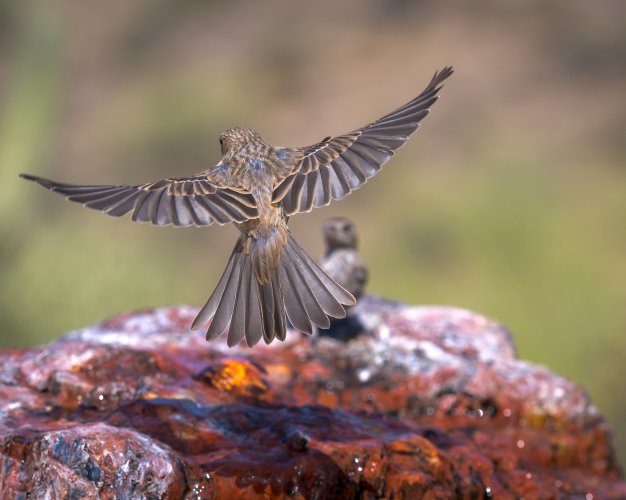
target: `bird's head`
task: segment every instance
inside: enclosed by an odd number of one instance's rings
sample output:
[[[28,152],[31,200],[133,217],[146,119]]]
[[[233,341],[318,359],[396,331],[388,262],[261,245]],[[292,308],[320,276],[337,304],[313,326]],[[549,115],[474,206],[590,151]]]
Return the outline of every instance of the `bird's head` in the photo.
[[[356,230],[353,223],[348,219],[341,217],[327,219],[323,227],[323,232],[327,248],[330,250],[338,248],[347,248],[356,249],[358,242]]]
[[[261,141],[261,136],[255,131],[248,128],[235,127],[227,130],[220,135],[220,139],[221,151],[223,155],[227,154],[235,149],[252,141]]]

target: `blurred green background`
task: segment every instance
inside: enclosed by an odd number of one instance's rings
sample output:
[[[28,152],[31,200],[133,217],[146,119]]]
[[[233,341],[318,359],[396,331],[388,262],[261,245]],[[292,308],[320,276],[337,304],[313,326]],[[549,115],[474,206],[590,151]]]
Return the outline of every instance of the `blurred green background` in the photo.
[[[344,201],[292,219],[292,231],[313,256],[321,253],[320,225],[327,216],[343,215],[355,220],[361,233],[362,252],[371,269],[370,292],[416,304],[452,304],[492,316],[513,330],[521,357],[542,364],[584,385],[615,428],[622,463],[626,462],[626,93],[626,3],[621,0],[529,0],[524,2],[371,0],[299,2],[228,2],[153,0],[90,2],[0,1],[0,346],[31,346],[126,310],[182,303],[202,304],[214,287],[234,242],[234,228],[160,229],[107,217],[75,205],[17,178],[21,171],[82,183],[136,183],[195,173],[219,160],[218,133],[236,124],[257,129],[269,142],[280,145],[307,145],[331,134],[347,132],[393,109],[421,91],[435,70],[452,63],[456,71],[421,130],[379,176]]]

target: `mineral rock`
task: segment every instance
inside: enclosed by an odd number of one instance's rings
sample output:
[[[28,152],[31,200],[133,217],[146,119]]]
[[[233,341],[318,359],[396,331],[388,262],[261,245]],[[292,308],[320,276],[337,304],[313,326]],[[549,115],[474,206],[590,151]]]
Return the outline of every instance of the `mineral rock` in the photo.
[[[584,389],[542,367],[518,360],[509,331],[487,318],[464,310],[440,307],[408,307],[367,296],[352,311],[352,320],[363,326],[363,333],[335,339],[332,331],[313,339],[292,330],[285,343],[228,349],[221,338],[211,344],[187,328],[197,311],[190,307],[174,307],[125,314],[71,334],[42,348],[0,351],[0,498],[9,498],[453,498],[626,498],[626,489],[613,450],[610,429],[592,404]]]

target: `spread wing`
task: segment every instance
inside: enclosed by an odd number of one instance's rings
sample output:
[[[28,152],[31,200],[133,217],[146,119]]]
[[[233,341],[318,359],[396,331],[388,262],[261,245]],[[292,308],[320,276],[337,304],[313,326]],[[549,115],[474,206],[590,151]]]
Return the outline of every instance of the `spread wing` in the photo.
[[[22,178],[33,181],[52,191],[62,194],[69,200],[118,218],[132,211],[132,221],[147,222],[160,226],[172,224],[176,226],[206,226],[214,223],[223,224],[234,221],[239,222],[258,217],[255,203],[250,193],[241,193],[231,189],[222,187],[210,181],[208,177],[202,174],[187,178],[167,179],[153,183],[131,186],[101,185],[76,185],[57,182],[43,178],[21,173]]]
[[[273,202],[280,202],[288,215],[309,211],[314,207],[328,205],[331,201],[343,198],[362,185],[371,177],[376,174],[391,157],[396,149],[404,145],[408,138],[419,126],[420,121],[428,115],[430,108],[438,98],[437,94],[443,81],[453,73],[452,67],[445,67],[442,71],[435,73],[430,83],[422,93],[403,106],[373,122],[350,133],[335,137],[329,137],[316,144],[295,150],[301,154],[301,160],[290,174],[274,189]]]

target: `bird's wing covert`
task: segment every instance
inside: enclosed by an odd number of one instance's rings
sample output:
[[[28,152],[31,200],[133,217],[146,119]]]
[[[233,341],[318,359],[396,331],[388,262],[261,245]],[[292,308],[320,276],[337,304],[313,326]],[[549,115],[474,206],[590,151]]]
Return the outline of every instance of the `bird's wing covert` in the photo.
[[[350,133],[334,137],[328,137],[316,144],[298,149],[302,156],[301,160],[294,169],[274,191],[274,202],[280,202],[288,215],[309,211],[313,208],[327,205],[333,200],[340,200],[362,185],[380,170],[398,148],[404,145],[410,135],[419,127],[420,121],[428,115],[431,106],[436,102],[442,82],[453,73],[452,67],[446,67],[436,73],[424,91],[412,100],[394,111],[365,126]]]
[[[131,186],[109,185],[77,185],[58,182],[23,173],[21,177],[35,182],[52,191],[63,195],[69,200],[112,216],[119,217],[131,212],[133,221],[150,223],[161,226],[172,225],[181,227],[188,226],[206,226],[214,223],[223,224],[231,222],[240,222],[257,217],[256,205],[251,195],[223,187],[211,182],[205,174],[186,178],[171,178],[152,183]]]

